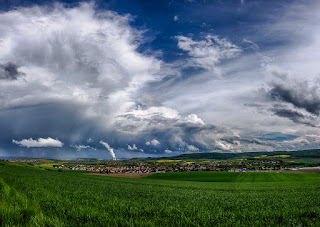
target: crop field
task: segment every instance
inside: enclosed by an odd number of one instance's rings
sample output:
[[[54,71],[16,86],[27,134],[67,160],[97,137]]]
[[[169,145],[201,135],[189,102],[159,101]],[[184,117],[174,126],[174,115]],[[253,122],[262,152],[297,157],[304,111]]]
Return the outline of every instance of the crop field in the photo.
[[[157,179],[179,181],[186,181],[209,182],[280,182],[303,181],[315,181],[320,180],[320,175],[316,173],[312,174],[294,173],[279,173],[275,172],[271,173],[263,172],[239,172],[235,173],[231,172],[179,172],[177,173],[172,173],[160,174],[152,175],[146,178],[153,179]]]
[[[267,226],[320,226],[320,175],[316,173],[248,173],[206,172],[162,173],[142,178],[134,179],[103,176],[86,175],[79,171],[65,171],[59,172],[53,169],[22,166],[16,164],[0,163],[0,226],[7,226]]]

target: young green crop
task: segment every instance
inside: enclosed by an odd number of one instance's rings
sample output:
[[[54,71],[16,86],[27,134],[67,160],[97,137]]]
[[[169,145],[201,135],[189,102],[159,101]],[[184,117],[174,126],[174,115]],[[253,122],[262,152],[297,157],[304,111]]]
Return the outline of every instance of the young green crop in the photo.
[[[163,174],[153,175],[147,178],[135,179],[85,175],[76,171],[49,171],[31,167],[21,167],[6,164],[0,166],[0,221],[2,226],[14,225],[27,226],[150,226],[274,226],[282,225],[309,226],[320,226],[320,176],[316,174],[253,173],[199,172]]]

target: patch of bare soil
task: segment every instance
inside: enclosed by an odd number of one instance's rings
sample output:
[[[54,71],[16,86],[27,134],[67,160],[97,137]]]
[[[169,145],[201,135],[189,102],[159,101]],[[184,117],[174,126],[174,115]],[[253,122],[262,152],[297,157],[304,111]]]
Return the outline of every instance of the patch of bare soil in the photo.
[[[320,173],[320,170],[286,170],[282,172],[291,173]]]
[[[83,173],[86,175],[90,175],[105,176],[118,177],[135,178],[139,178],[148,176],[153,174],[155,173],[120,173],[108,174],[92,173]]]

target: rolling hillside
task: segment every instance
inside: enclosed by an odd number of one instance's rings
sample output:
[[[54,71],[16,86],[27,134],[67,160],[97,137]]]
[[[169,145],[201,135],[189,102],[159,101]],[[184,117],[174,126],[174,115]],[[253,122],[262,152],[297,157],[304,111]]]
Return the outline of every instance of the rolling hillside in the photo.
[[[184,154],[177,156],[169,157],[153,158],[139,159],[142,160],[148,161],[167,160],[180,160],[184,161],[209,160],[225,160],[244,159],[253,158],[258,156],[258,157],[262,156],[273,157],[281,155],[285,155],[293,159],[302,159],[306,158],[315,159],[320,159],[320,149],[316,149],[312,150],[292,151],[286,151],[264,152],[256,152],[234,153],[219,153],[215,152],[209,153],[200,153]],[[138,159],[133,159],[136,160]]]

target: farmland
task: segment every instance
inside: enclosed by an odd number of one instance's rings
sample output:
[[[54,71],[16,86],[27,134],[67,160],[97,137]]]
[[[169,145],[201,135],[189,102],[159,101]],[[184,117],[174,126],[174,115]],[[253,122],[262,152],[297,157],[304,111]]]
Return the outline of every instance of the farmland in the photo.
[[[285,226],[293,225],[298,226],[320,226],[320,175],[316,173],[270,173],[256,172],[248,173],[212,172],[200,172],[162,173],[136,179],[86,175],[79,171],[72,171],[64,170],[60,172],[52,167],[40,168],[16,163],[2,162],[0,166],[0,215],[1,225],[42,226],[46,225],[51,226],[118,226],[216,226],[263,226],[267,225],[276,226],[280,225]]]

